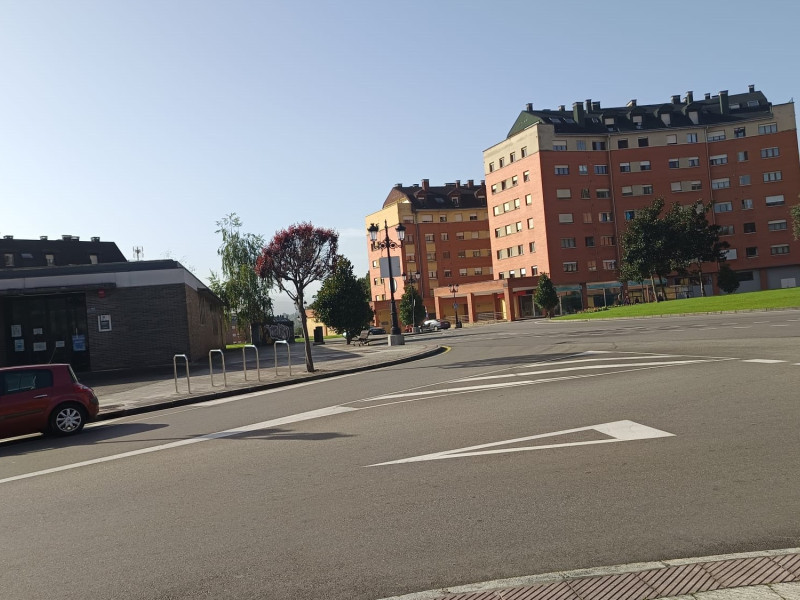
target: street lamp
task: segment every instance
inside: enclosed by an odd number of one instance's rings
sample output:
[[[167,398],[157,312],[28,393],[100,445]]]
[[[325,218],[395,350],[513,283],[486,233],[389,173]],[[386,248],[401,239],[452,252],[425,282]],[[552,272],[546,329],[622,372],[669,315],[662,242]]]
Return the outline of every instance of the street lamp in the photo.
[[[391,335],[401,335],[397,314],[397,310],[394,295],[394,285],[391,261],[390,249],[401,248],[405,235],[405,227],[401,222],[395,229],[399,242],[395,242],[389,238],[388,227],[387,221],[385,219],[385,240],[378,242],[378,234],[380,230],[378,224],[372,223],[368,229],[369,235],[374,247],[382,249],[386,249],[387,255],[390,295],[391,320],[392,322]]]
[[[412,330],[416,330],[416,315],[415,308],[416,294],[414,290],[414,282],[419,280],[422,274],[417,270],[414,274],[404,274],[404,283],[411,285],[412,297]]]
[[[449,287],[450,291],[453,295],[453,305],[455,316],[455,328],[461,328],[462,325],[459,319],[458,312],[458,304],[456,300],[455,296],[458,291],[458,284],[451,284]]]

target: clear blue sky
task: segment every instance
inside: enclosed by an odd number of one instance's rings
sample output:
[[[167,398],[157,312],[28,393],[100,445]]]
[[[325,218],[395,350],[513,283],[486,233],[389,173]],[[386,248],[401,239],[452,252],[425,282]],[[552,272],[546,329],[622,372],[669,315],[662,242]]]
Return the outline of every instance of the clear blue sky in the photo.
[[[69,234],[114,241],[130,259],[134,245],[144,248],[144,259],[177,258],[203,280],[218,269],[216,222],[229,213],[238,213],[246,231],[270,238],[277,230],[303,220],[339,230],[342,250],[360,274],[367,272],[364,217],[379,208],[394,183],[482,180],[482,150],[502,140],[527,101],[546,109],[590,98],[617,107],[636,97],[641,104],[667,101],[672,94],[742,92],[752,83],[776,104],[800,96],[800,46],[797,42],[800,3],[795,0],[649,2],[621,0],[545,3],[532,1],[372,0],[285,2],[178,0],[0,0],[0,234],[24,238]],[[279,301],[278,312],[291,310],[286,302]]]

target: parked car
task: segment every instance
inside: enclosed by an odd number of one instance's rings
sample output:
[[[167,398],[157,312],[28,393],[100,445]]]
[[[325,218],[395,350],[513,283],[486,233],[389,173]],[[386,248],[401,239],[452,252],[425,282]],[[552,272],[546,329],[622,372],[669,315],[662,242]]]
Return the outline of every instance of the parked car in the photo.
[[[69,364],[48,364],[0,368],[0,438],[11,437],[39,432],[57,435],[71,435],[80,432],[86,423],[94,419],[99,411],[99,402],[93,390],[79,382]]]
[[[369,330],[370,335],[384,335],[387,333],[385,329],[380,327],[371,327]]]
[[[428,319],[423,324],[423,328],[430,330],[436,331],[445,329],[449,329],[451,325],[449,321],[441,319]]]

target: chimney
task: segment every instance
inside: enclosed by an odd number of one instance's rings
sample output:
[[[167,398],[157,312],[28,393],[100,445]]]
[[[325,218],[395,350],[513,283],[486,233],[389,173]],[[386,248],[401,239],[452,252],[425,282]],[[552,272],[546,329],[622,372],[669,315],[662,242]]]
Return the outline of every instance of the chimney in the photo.
[[[704,95],[704,99],[706,100],[710,100],[711,98],[711,94],[709,93],[705,93]]]
[[[401,183],[396,183],[394,186],[395,189],[398,189],[403,187],[403,184]]]
[[[485,179],[483,180],[481,180],[481,184],[479,185],[484,186],[485,186]]]
[[[40,236],[40,240],[42,241],[46,241],[48,240],[48,236],[42,235],[44,236]]]
[[[91,237],[91,241],[94,242],[100,242],[100,237]]]
[[[422,185],[421,186],[423,190],[428,190],[429,188],[429,179],[422,179],[421,181]]]
[[[601,108],[600,101],[593,101],[592,104],[592,111],[597,112],[599,112]]]
[[[559,111],[561,112],[565,112],[565,105],[559,105],[558,108]]]
[[[455,182],[455,186],[457,189],[461,187],[461,182],[460,180],[456,180]]]
[[[533,110],[533,104],[531,103],[527,103],[526,106],[526,111],[528,112],[532,112]]]
[[[677,105],[680,104],[680,96],[678,95],[672,95],[671,98],[671,102],[673,105]]]
[[[631,108],[637,106],[637,101],[636,99],[632,99],[627,103],[627,107]]]
[[[579,102],[573,102],[573,117],[577,124],[582,125],[584,120],[584,109],[583,105]]]
[[[687,105],[692,103],[694,102],[693,95],[693,91],[687,91],[686,93],[685,102]]]
[[[592,108],[592,100],[590,99],[586,99],[585,102],[585,109],[587,113],[591,112]]]
[[[753,93],[755,92],[755,88],[754,84],[750,84],[749,86],[748,84],[748,91],[749,93]]]
[[[728,90],[723,90],[719,92],[719,96],[720,108],[721,114],[726,115],[730,113],[729,103]]]
[[[467,187],[470,188],[474,187],[474,180],[468,180],[467,183]]]
[[[9,240],[13,240],[13,235],[4,235],[4,239]]]
[[[72,236],[70,235],[66,235],[66,234],[61,236],[62,241],[68,241],[72,239]]]

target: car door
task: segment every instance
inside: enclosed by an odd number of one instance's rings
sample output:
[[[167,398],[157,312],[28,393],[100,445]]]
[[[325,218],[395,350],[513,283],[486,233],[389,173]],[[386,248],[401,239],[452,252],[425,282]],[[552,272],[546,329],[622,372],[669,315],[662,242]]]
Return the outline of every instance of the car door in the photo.
[[[46,369],[23,369],[4,372],[0,374],[0,437],[9,437],[42,431],[46,428],[47,411],[51,401],[50,395],[53,391],[53,376],[51,371]]]

